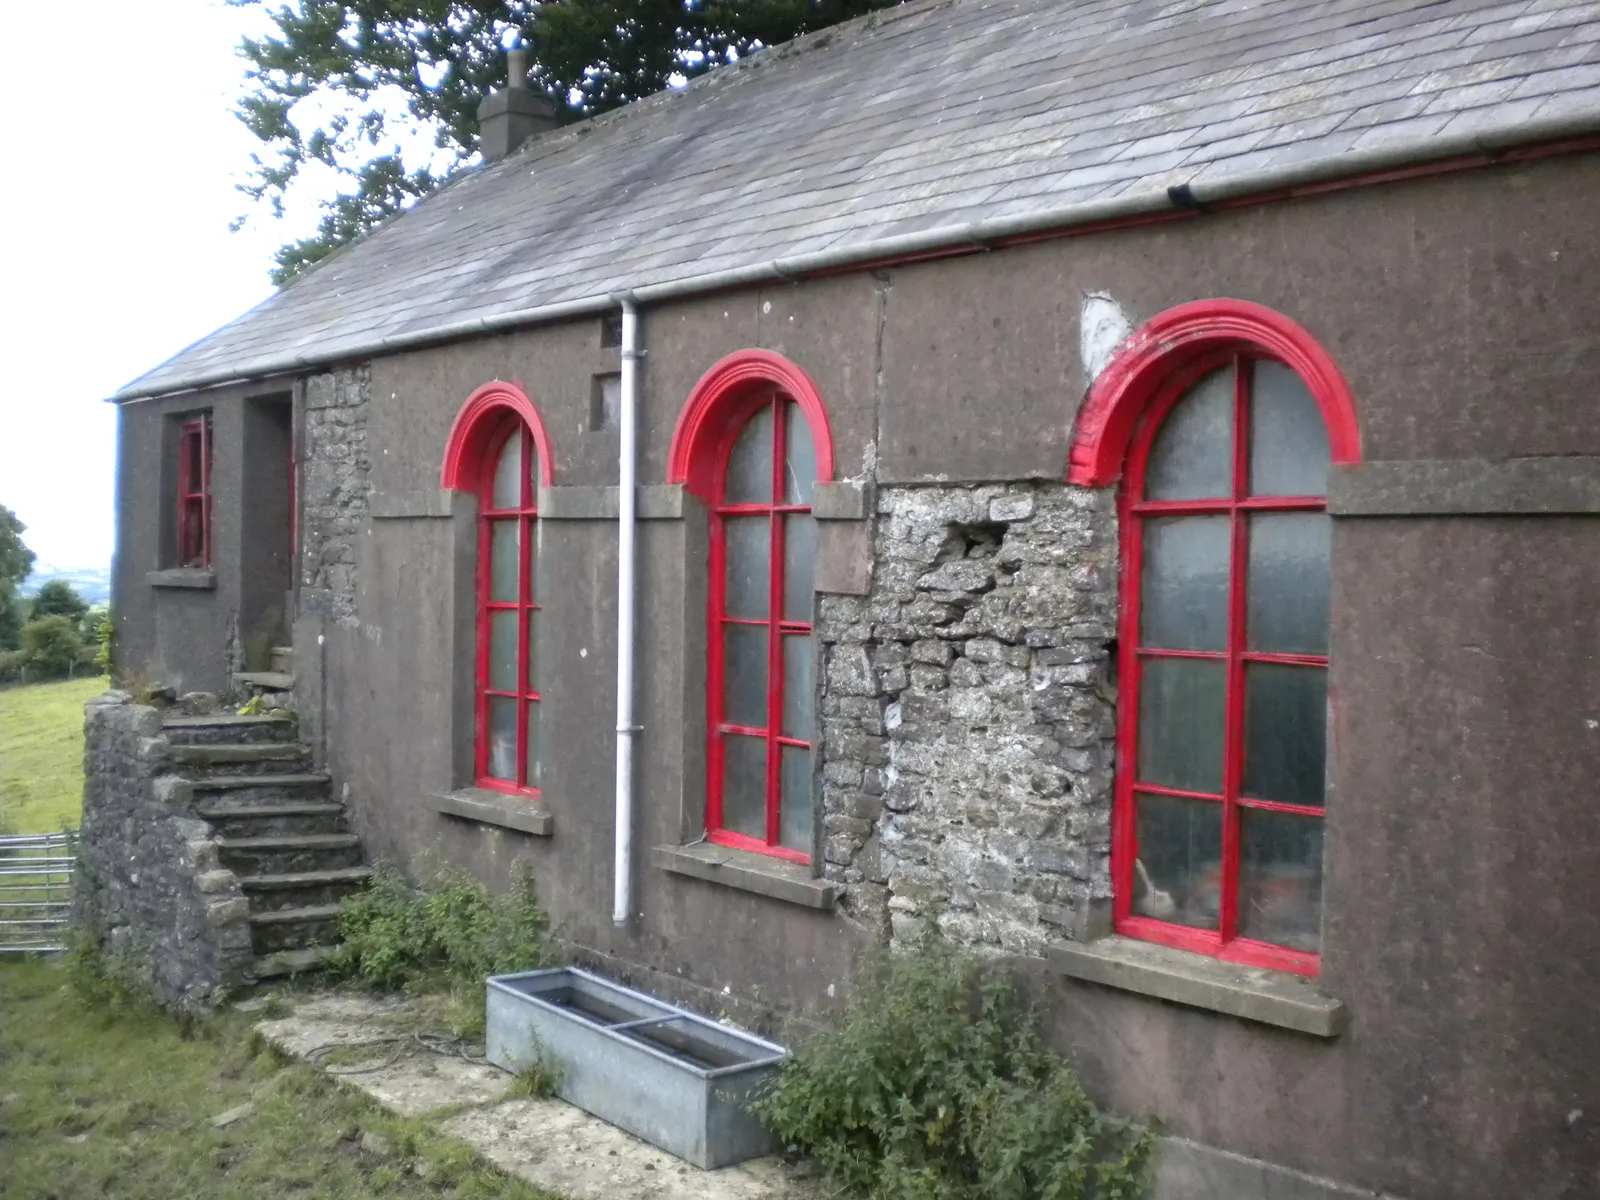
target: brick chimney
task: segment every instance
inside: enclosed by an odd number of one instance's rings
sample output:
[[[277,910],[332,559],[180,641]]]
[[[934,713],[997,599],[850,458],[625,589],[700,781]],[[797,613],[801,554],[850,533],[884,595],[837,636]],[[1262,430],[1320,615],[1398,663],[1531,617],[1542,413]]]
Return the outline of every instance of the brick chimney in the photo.
[[[480,149],[486,162],[497,161],[512,153],[532,136],[556,128],[558,124],[553,103],[545,95],[530,90],[527,85],[528,64],[526,50],[519,46],[508,50],[508,83],[506,88],[489,94],[479,105]]]

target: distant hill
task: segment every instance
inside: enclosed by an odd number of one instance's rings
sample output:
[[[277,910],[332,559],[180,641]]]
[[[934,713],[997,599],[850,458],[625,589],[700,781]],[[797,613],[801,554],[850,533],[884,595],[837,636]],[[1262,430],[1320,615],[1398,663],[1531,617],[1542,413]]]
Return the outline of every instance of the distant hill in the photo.
[[[67,581],[89,604],[109,603],[111,587],[111,572],[109,567],[66,567],[43,563],[36,563],[33,571],[24,582],[21,588],[22,596],[34,595],[44,583],[57,579]]]

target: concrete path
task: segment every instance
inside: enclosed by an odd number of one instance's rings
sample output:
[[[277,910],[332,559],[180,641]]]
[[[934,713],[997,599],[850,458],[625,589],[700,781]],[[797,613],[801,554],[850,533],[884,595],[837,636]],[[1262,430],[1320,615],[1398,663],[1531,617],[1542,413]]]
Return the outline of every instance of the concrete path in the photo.
[[[408,1034],[416,1025],[416,1011],[408,1001],[345,993],[327,993],[289,1000],[294,1014],[256,1025],[263,1038],[286,1054],[327,1067],[329,1057],[337,1057],[334,1075],[400,1115],[430,1119],[443,1132],[468,1143],[506,1172],[571,1200],[811,1200],[816,1190],[793,1178],[777,1159],[764,1159],[714,1171],[702,1171],[560,1100],[507,1097],[514,1077],[494,1067],[455,1056],[433,1053],[400,1041],[329,1056],[329,1047],[347,1047]]]

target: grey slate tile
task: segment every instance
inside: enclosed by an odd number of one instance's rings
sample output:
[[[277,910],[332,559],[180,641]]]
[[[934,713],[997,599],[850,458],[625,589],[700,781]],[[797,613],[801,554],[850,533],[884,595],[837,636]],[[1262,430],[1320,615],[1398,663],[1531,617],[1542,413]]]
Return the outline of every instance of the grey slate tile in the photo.
[[[1511,129],[1554,115],[1600,119],[1600,4],[1575,0],[1361,0],[1225,2],[1221,0],[954,0],[951,4],[916,4],[830,31],[831,44],[776,48],[669,93],[541,139],[508,161],[467,174],[268,301],[150,372],[145,385],[175,387],[198,375],[295,352],[321,357],[379,334],[413,330],[845,245],[865,247],[882,236],[958,227],[989,216],[1016,217],[1109,197],[1159,195],[1167,185],[1328,159],[1377,146],[1420,153],[1438,136]]]

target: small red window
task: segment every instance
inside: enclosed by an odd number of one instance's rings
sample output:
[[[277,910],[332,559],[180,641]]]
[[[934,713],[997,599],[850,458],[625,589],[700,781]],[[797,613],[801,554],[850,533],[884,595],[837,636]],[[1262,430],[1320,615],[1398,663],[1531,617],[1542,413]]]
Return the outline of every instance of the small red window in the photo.
[[[179,431],[178,460],[177,532],[178,564],[183,567],[209,567],[211,563],[211,472],[212,460],[210,415],[206,415],[182,422]]]
[[[1331,460],[1328,430],[1318,403],[1299,374],[1275,358],[1231,348],[1191,362],[1155,394],[1132,438],[1122,496],[1124,547],[1118,778],[1113,846],[1117,929],[1122,933],[1247,964],[1315,974],[1320,950],[1331,535],[1325,500]]]
[[[540,780],[540,693],[537,688],[536,635],[539,609],[534,590],[538,534],[534,472],[540,456],[528,427],[514,416],[488,442],[483,468],[479,473],[479,619],[478,626],[476,774],[479,786],[506,792],[537,794]]]
[[[708,806],[708,838],[714,842],[808,863],[813,833],[811,746],[813,736],[814,650],[811,636],[816,529],[810,506],[819,468],[810,427],[801,407],[785,393],[771,386],[755,391],[721,443],[712,488]]]

